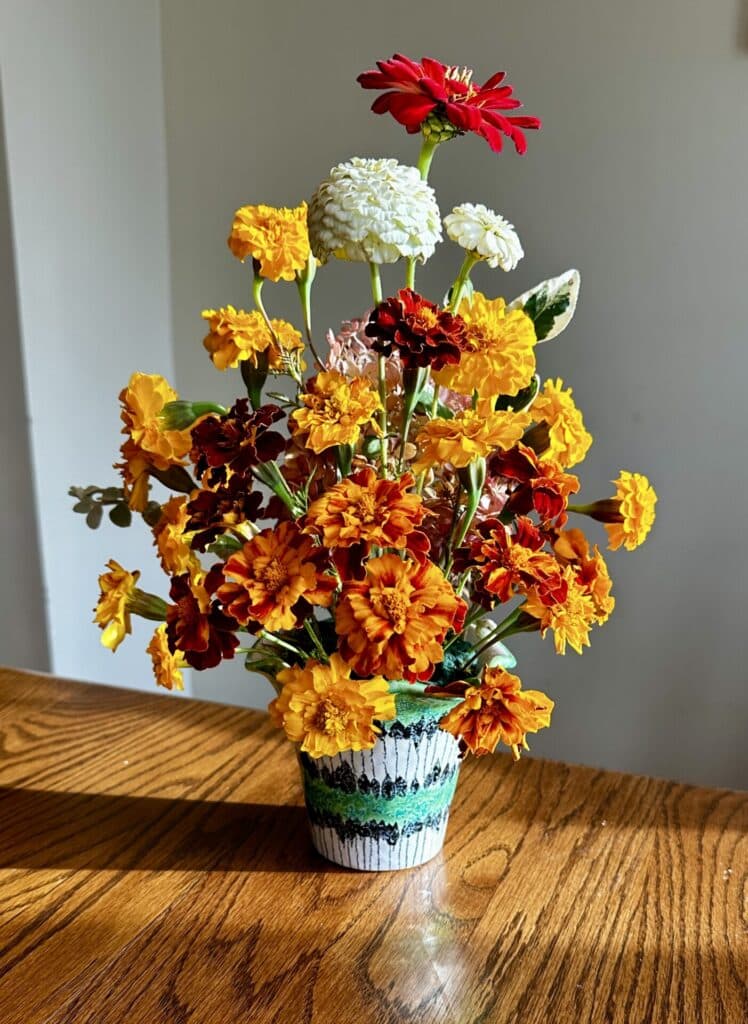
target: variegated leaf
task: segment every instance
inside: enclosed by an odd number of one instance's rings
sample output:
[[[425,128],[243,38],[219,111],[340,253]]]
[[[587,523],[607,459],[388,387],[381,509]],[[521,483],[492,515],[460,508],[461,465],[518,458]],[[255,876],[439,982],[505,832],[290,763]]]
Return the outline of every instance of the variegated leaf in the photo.
[[[534,322],[538,342],[548,341],[560,334],[569,324],[575,312],[580,286],[580,273],[575,269],[571,269],[560,276],[546,280],[519,296],[509,305],[509,309],[522,309]]]

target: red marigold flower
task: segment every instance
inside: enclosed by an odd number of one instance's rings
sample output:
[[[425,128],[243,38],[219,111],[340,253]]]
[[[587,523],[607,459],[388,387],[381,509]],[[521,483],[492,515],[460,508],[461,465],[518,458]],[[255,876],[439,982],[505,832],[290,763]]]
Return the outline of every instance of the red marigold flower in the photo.
[[[399,354],[403,366],[407,368],[430,366],[434,371],[459,362],[465,334],[465,325],[462,318],[443,310],[411,289],[407,288],[399,291],[396,296],[385,299],[373,309],[365,330],[366,336],[373,338],[372,349],[388,357],[395,351]]]
[[[487,468],[489,477],[505,479],[513,487],[504,509],[514,515],[524,516],[534,509],[544,524],[556,519],[556,526],[563,526],[567,520],[566,509],[569,496],[579,490],[579,481],[576,476],[567,473],[551,458],[542,459],[529,447],[520,443],[508,451],[498,452],[489,459]]]
[[[283,419],[284,413],[277,405],[265,405],[251,413],[249,409],[249,403],[246,398],[239,398],[223,416],[207,416],[192,428],[192,449],[190,456],[200,476],[211,470],[207,482],[212,487],[224,482],[227,476],[226,466],[234,473],[245,473],[253,466],[276,459],[286,446],[286,440],[278,431],[269,429],[271,424]]]
[[[377,114],[389,113],[412,134],[422,131],[426,137],[441,141],[454,135],[472,132],[484,138],[495,153],[501,151],[504,135],[512,141],[518,154],[524,154],[527,148],[524,130],[541,128],[541,122],[537,117],[509,115],[502,112],[522,107],[521,102],[513,96],[513,86],[504,83],[506,72],[497,72],[480,87],[472,83],[472,71],[448,66],[433,58],[422,58],[420,63],[396,53],[391,59],[377,62],[378,70],[369,70],[359,75],[357,80],[364,89],[382,89],[387,90],[373,102],[372,109]]]
[[[214,567],[207,575],[202,585],[194,585],[187,574],[173,578],[170,593],[173,603],[167,610],[166,631],[170,650],[174,653],[182,651],[188,664],[199,670],[215,667],[224,659],[232,659],[239,641],[235,633],[239,623],[223,611],[218,601],[211,598],[224,579],[219,567]]]
[[[486,519],[478,525],[474,540],[459,552],[455,560],[455,569],[459,571],[472,568],[477,572],[474,587],[475,599],[489,609],[493,604],[506,602],[518,593],[525,593],[530,586],[534,586],[542,602],[549,605],[565,600],[567,589],[560,566],[554,556],[542,550],[546,540],[541,530],[526,517],[518,517],[515,532],[511,534],[499,520]]]
[[[256,491],[252,491],[252,481],[250,476],[236,473],[224,484],[219,484],[214,490],[204,489],[197,491],[187,505],[188,520],[187,531],[196,531],[191,545],[194,550],[204,551],[217,537],[228,529],[246,522],[253,522],[264,515],[262,507],[262,495]]]

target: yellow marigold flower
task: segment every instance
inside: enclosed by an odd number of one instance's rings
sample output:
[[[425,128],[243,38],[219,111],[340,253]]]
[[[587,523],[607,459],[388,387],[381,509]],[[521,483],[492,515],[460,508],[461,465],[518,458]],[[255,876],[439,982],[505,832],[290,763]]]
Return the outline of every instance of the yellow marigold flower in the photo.
[[[136,372],[131,377],[128,385],[120,394],[119,399],[122,404],[121,417],[124,425],[122,432],[127,438],[120,449],[124,462],[117,466],[123,473],[129,505],[133,510],[143,511],[147,502],[148,487],[147,472],[151,466],[164,471],[175,465],[181,465],[192,444],[190,430],[172,430],[162,429],[160,414],[166,404],[177,399],[179,395],[162,376]]]
[[[240,362],[248,359],[254,366],[258,366],[258,355],[267,352],[269,370],[280,370],[283,366],[283,354],[295,351],[302,351],[304,347],[300,333],[287,321],[276,319],[270,321],[271,329],[259,311],[244,312],[230,305],[222,308],[204,310],[201,315],[208,321],[210,330],[203,343],[217,369],[237,368]],[[301,369],[305,368],[302,362]]]
[[[187,496],[173,496],[162,508],[161,517],[153,529],[154,539],[164,572],[172,576],[188,573],[192,576],[202,571],[198,557],[191,547],[190,542],[194,532],[185,532],[189,517],[187,511]]]
[[[596,545],[590,557],[588,538],[578,529],[569,529],[561,532],[553,543],[554,552],[561,565],[572,565],[576,572],[577,580],[594,602],[598,624],[602,624],[610,617],[615,605],[615,600],[611,593],[612,583],[607,566]]]
[[[310,247],[307,226],[307,205],[304,201],[300,206],[293,208],[276,208],[264,205],[245,206],[236,211],[228,244],[233,254],[243,262],[249,257],[259,262],[259,273],[263,277],[276,282],[281,279],[290,281],[307,266],[310,254]]]
[[[156,684],[170,690],[174,689],[182,691],[184,687],[182,671],[187,665],[183,652],[179,651],[173,654],[169,647],[166,631],[166,624],[162,623],[157,627],[147,648],[147,653],[151,656]]]
[[[380,434],[379,426],[372,421],[372,417],[382,408],[379,397],[373,386],[366,378],[360,377],[349,380],[338,371],[324,371],[319,373],[308,382],[307,391],[299,396],[305,407],[295,411],[291,417],[291,429],[295,440],[318,454],[336,445],[356,445],[361,435],[362,427],[369,426],[374,433]]]
[[[462,703],[452,708],[440,722],[441,728],[457,737],[475,755],[493,753],[500,741],[510,747],[515,761],[520,758],[520,748],[527,750],[526,734],[549,726],[554,702],[542,692],[532,690],[522,691],[520,679],[501,667],[486,667],[480,687],[467,688]]]
[[[577,653],[582,654],[582,648],[589,645],[589,635],[591,628],[597,617],[597,610],[593,599],[578,580],[575,571],[571,566],[566,566],[563,575],[568,587],[566,600],[549,606],[543,602],[537,588],[529,588],[526,602],[522,607],[525,612],[540,620],[540,635],[544,636],[549,628],[553,631],[556,654],[565,654],[567,642]]]
[[[107,562],[108,572],[99,576],[100,597],[95,610],[95,621],[103,631],[101,638],[101,644],[114,652],[127,635],[131,633],[131,620],[129,604],[140,576],[140,571],[129,572],[113,559]]]
[[[494,398],[500,395],[515,395],[529,383],[535,371],[535,352],[536,336],[532,320],[521,310],[507,310],[504,298],[490,300],[477,291],[471,301],[465,298],[458,311],[466,325],[466,341],[459,363],[445,367],[434,375],[439,384],[462,394],[472,395],[476,390],[481,397]]]
[[[616,496],[613,500],[619,502],[619,511],[622,521],[618,522],[605,523],[605,528],[608,534],[610,550],[616,550],[623,546],[628,550],[633,550],[644,542],[651,529],[655,519],[655,507],[658,497],[647,477],[641,474],[622,471],[616,481]]]
[[[466,613],[466,603],[458,597],[440,569],[428,560],[420,563],[389,553],[366,562],[364,579],[345,580],[335,615],[335,625],[341,653],[357,673],[364,676],[380,673],[389,679],[425,680],[431,677],[435,665],[443,660],[443,641],[449,629],[460,632]]]
[[[577,408],[572,398],[572,389],[563,390],[562,379],[546,380],[543,390],[536,398],[532,406],[532,417],[537,422],[544,422],[548,424],[550,446],[545,455],[555,459],[564,469],[583,461],[592,443],[592,437],[585,428],[581,411]]]
[[[417,472],[448,462],[455,468],[462,468],[478,458],[484,458],[496,450],[506,450],[512,447],[522,436],[531,419],[530,414],[507,411],[493,411],[488,407],[481,406],[477,409],[468,409],[458,414],[451,420],[436,418],[427,422],[416,438],[416,444],[420,451],[412,469]]]
[[[287,668],[276,676],[283,688],[280,695],[268,707],[274,725],[284,729],[289,740],[302,744],[300,749],[313,757],[332,756],[346,750],[362,750],[373,748],[380,730],[374,722],[395,718],[395,697],[389,691],[387,682],[380,676],[362,680],[352,680],[350,667],[337,652],[331,656],[329,665],[311,659],[302,667]]]
[[[303,535],[295,522],[283,522],[277,528],[263,530],[227,560],[223,570],[226,581],[217,592],[227,612],[244,626],[251,621],[261,623],[267,630],[292,629],[299,625],[310,605],[329,607],[337,583],[334,577],[324,572],[327,565],[327,551],[315,544],[314,539]]]
[[[406,474],[398,480],[387,480],[380,478],[372,467],[366,466],[329,489],[309,507],[305,520],[304,532],[319,532],[326,547],[333,549],[365,544],[367,552],[370,545],[400,549],[416,547],[419,551],[428,546],[426,538],[418,529],[427,513],[419,494],[407,491],[414,486],[415,480],[412,474]]]

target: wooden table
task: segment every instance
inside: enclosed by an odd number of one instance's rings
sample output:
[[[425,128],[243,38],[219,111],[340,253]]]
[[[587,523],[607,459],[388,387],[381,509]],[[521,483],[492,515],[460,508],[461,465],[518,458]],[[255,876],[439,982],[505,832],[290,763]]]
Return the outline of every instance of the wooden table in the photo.
[[[748,1019],[746,952],[748,941],[748,794],[704,789],[529,759],[515,766],[504,755],[468,762],[463,769],[443,856],[417,870],[380,875],[348,872],[322,861],[309,846],[294,753],[258,712],[70,682],[0,669],[0,1023],[5,1024],[303,1024],[388,1024],[396,1022],[463,1024],[744,1024]]]

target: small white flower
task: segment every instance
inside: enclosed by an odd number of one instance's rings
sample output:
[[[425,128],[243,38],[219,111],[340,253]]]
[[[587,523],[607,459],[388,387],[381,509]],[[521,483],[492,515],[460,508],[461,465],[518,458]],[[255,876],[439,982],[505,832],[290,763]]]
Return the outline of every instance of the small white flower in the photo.
[[[464,249],[485,261],[493,268],[500,267],[506,272],[514,269],[524,254],[519,238],[512,224],[500,215],[481,204],[466,203],[455,207],[444,219],[444,224],[449,237]]]
[[[318,188],[310,202],[308,214],[309,235],[313,254],[324,262],[330,255],[347,260],[380,264],[396,262],[401,257],[417,258],[424,261],[432,255],[436,245],[442,238],[440,214],[433,189],[422,180],[416,168],[399,164],[395,159],[356,158],[333,168],[329,177]]]

